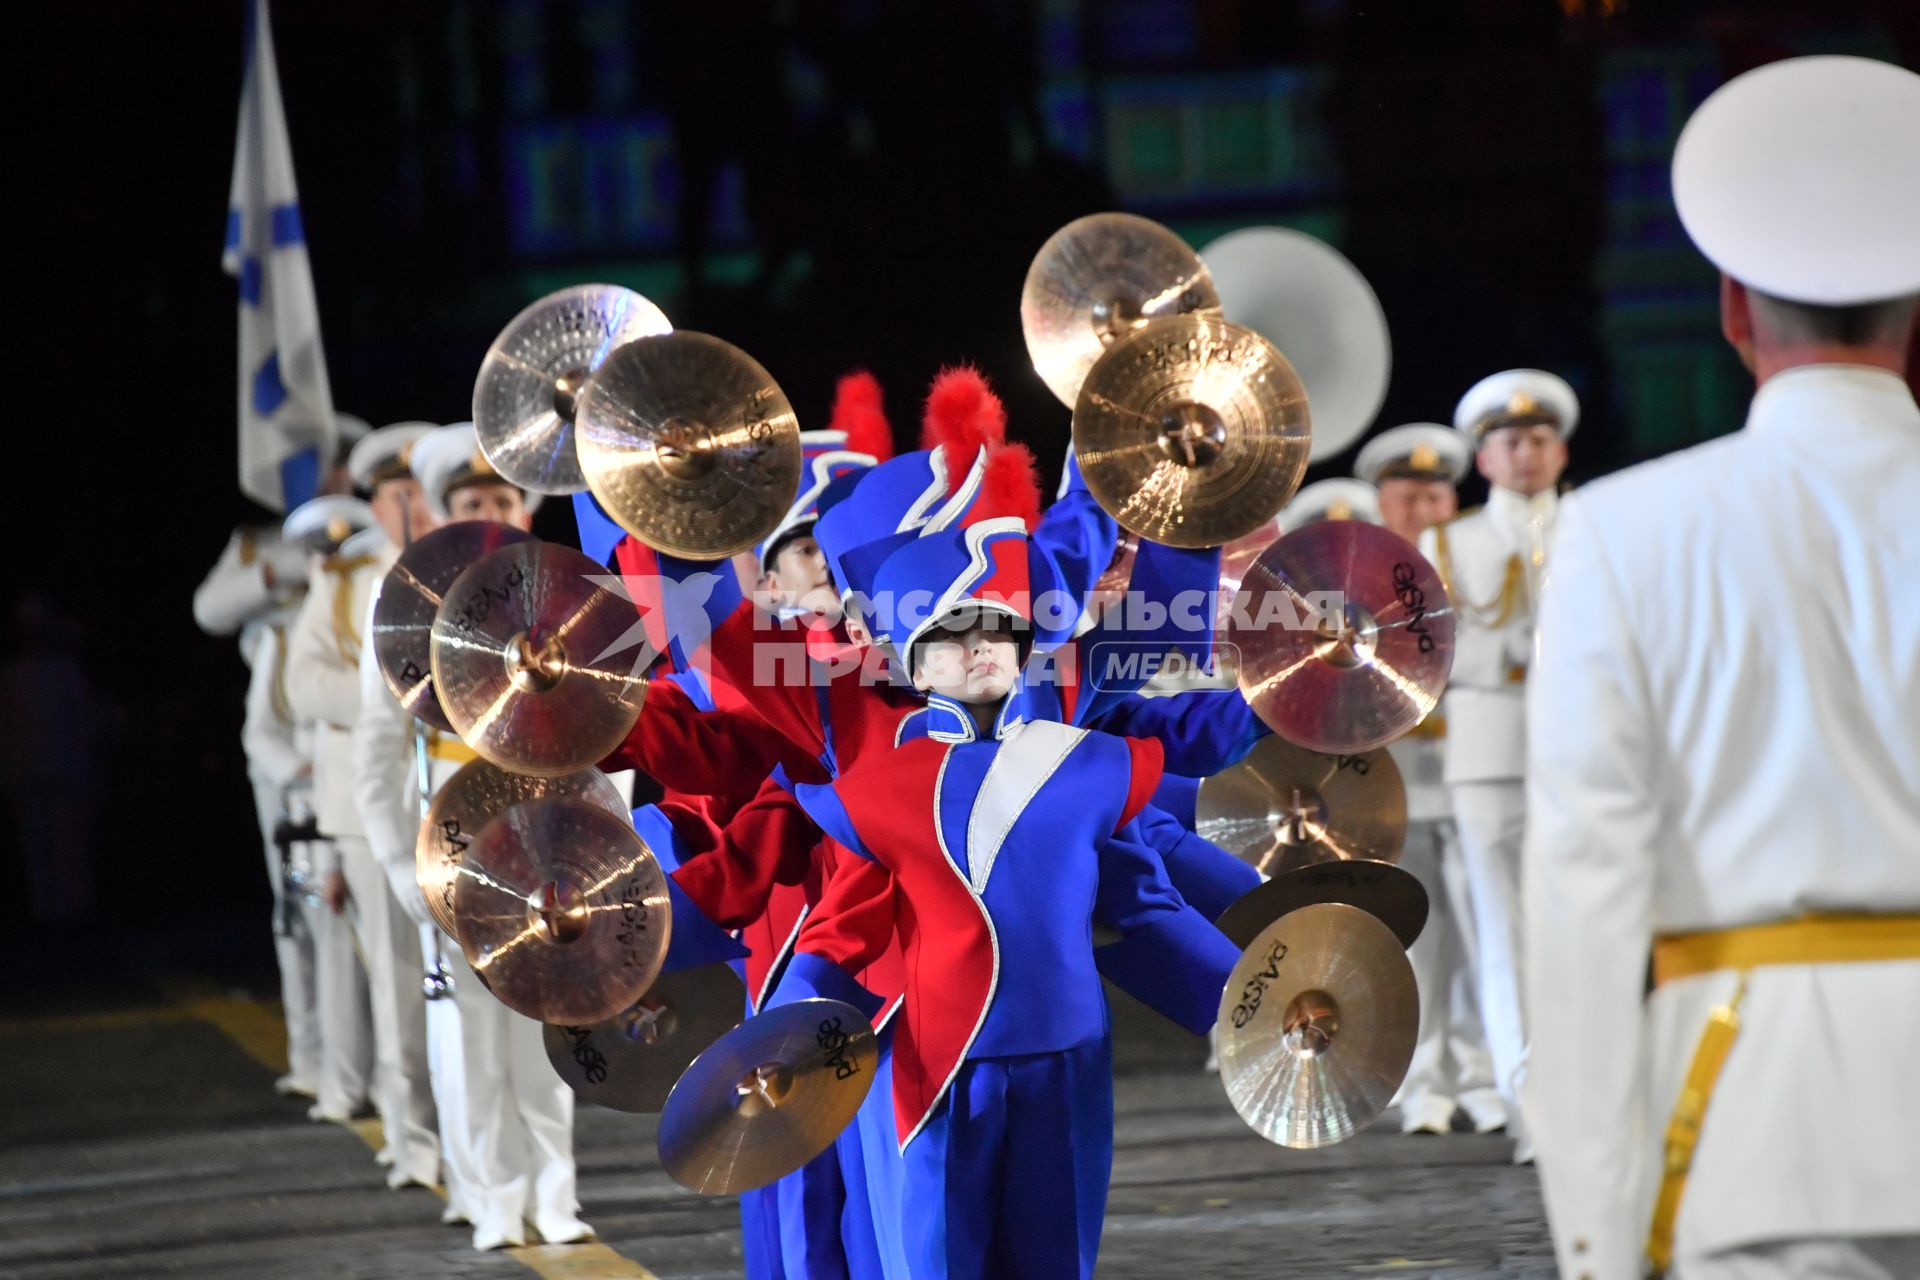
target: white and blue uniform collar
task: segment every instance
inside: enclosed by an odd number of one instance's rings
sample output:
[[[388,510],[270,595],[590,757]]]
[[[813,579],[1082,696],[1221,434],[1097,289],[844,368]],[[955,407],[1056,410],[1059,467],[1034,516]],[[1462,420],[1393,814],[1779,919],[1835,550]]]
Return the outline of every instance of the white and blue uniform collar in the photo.
[[[980,741],[977,723],[970,709],[964,704],[950,697],[936,693],[928,695],[926,713],[923,723],[926,736],[936,741],[952,744]],[[993,734],[995,740],[1003,739],[1016,728],[1032,718],[1020,687],[1016,687],[1004,701],[994,723]]]

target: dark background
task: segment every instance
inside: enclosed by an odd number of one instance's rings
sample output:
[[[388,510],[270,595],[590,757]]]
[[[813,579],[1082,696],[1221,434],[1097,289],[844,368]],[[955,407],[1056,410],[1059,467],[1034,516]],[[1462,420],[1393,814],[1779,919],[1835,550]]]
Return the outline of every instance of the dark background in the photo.
[[[1016,310],[1029,258],[1050,232],[1077,215],[1118,206],[1162,219],[1198,246],[1239,225],[1295,225],[1340,245],[1378,289],[1395,336],[1394,380],[1379,425],[1448,417],[1461,390],[1494,369],[1537,364],[1567,375],[1583,399],[1575,480],[1736,427],[1749,385],[1718,342],[1711,273],[1684,242],[1667,196],[1670,145],[1691,106],[1731,74],[1793,52],[1858,52],[1914,64],[1920,41],[1902,0],[1187,0],[410,0],[277,0],[272,17],[336,406],[374,421],[464,419],[481,352],[514,311],[550,288],[596,278],[631,285],[659,301],[678,326],[717,332],[757,355],[790,392],[805,425],[821,426],[836,375],[861,365],[881,376],[902,445],[916,434],[920,393],[940,364],[970,359],[990,374],[1050,475],[1064,446],[1068,418],[1027,366]],[[98,910],[82,925],[48,929],[28,922],[12,821],[0,826],[0,956],[19,979],[267,961],[266,890],[238,741],[244,675],[233,642],[196,631],[188,600],[237,520],[254,519],[234,485],[235,288],[218,268],[242,65],[242,0],[63,0],[8,9],[15,63],[12,412],[6,618],[34,595],[95,691],[64,729],[89,752]],[[542,532],[569,535],[566,502],[542,513]],[[40,748],[8,724],[9,751]]]

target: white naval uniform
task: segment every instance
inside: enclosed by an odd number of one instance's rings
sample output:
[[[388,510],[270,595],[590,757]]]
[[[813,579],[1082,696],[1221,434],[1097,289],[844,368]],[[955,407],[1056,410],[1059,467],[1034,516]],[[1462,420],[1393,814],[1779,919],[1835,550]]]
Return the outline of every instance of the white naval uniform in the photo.
[[[540,1024],[502,1006],[472,973],[457,942],[447,939],[433,926],[414,874],[416,836],[421,822],[415,770],[414,721],[387,688],[372,654],[371,605],[360,657],[361,715],[353,734],[355,789],[372,853],[386,870],[397,899],[421,926],[423,939],[441,955],[453,980],[453,999],[427,1002],[433,1085],[446,1164],[450,1214],[473,1222],[476,1246],[520,1239],[527,1221],[549,1242],[581,1238],[572,1147],[573,1095],[546,1059]],[[430,761],[430,785],[437,790],[459,767],[449,759]],[[390,548],[383,558],[382,576],[396,554]]]
[[[241,656],[250,669],[241,739],[278,920],[285,920],[283,866],[272,836],[287,786],[309,765],[308,745],[292,718],[284,689],[285,631],[305,580],[290,567],[304,564],[304,553],[284,542],[277,528],[240,528],[231,535],[219,558],[195,591],[192,606],[196,623],[210,636],[238,636]],[[302,906],[297,910],[305,929],[276,930],[275,945],[288,1038],[289,1082],[298,1092],[320,1093],[324,1075],[324,1052],[317,1000],[315,926],[322,924]],[[353,1087],[352,1080],[333,1080],[327,1091],[338,1095]],[[267,582],[267,566],[275,567],[275,585]]]
[[[1652,936],[1780,921],[1808,912],[1920,912],[1920,527],[1920,409],[1898,377],[1858,366],[1820,365],[1773,376],[1757,393],[1744,431],[1599,482],[1566,501],[1552,554],[1528,703],[1532,721],[1526,873],[1532,1063],[1528,1087],[1545,1193],[1563,1274],[1605,1280],[1638,1275],[1662,1159],[1662,1135],[1711,1007],[1729,998],[1737,977],[1724,971],[1673,981],[1643,995]],[[1826,1256],[1852,1248],[1846,1237],[1906,1237],[1909,1264],[1920,1235],[1920,1114],[1911,1081],[1920,1056],[1920,961],[1755,967],[1738,1014],[1742,1024],[1710,1101],[1676,1224],[1674,1275],[1874,1275],[1866,1265],[1807,1272],[1789,1241]]]
[[[367,599],[386,567],[386,535],[372,527],[347,540],[337,554],[315,564],[304,603],[289,632],[288,695],[297,715],[314,723],[314,806],[321,831],[330,836],[351,895],[349,917],[364,969],[375,1051],[372,1097],[382,1121],[392,1186],[439,1182],[439,1149],[428,1068],[420,944],[417,928],[393,900],[384,871],[369,850],[355,795],[351,731],[360,713],[359,649],[365,625]]]
[[[339,1069],[357,1064],[350,1055],[342,1064],[329,1062],[319,1009],[316,940],[324,927],[325,906],[310,907],[303,897],[289,907],[282,856],[273,836],[287,786],[309,765],[311,736],[295,722],[284,689],[287,610],[278,610],[284,621],[266,620],[242,633],[242,651],[250,667],[242,731],[242,744],[262,835],[266,867],[275,906],[275,946],[288,1044],[289,1081],[296,1090],[344,1107],[364,1084],[348,1070],[344,1079]]]
[[[1508,1121],[1506,1105],[1494,1085],[1492,1062],[1479,1012],[1472,947],[1471,900],[1459,854],[1457,833],[1443,776],[1446,721],[1438,712],[1412,734],[1388,745],[1405,786],[1409,825],[1399,864],[1419,879],[1429,898],[1427,924],[1408,954],[1419,990],[1419,1035],[1398,1099],[1404,1128],[1445,1127],[1457,1105],[1466,1111],[1477,1131],[1496,1130]]]
[[[1525,682],[1532,644],[1534,582],[1558,505],[1551,491],[1531,499],[1495,486],[1486,505],[1421,535],[1420,550],[1441,572],[1457,622],[1454,661],[1442,708],[1448,724],[1444,779],[1450,793],[1469,898],[1480,1012],[1498,1088],[1509,1104],[1509,1121],[1519,1128],[1519,1096],[1526,1057],[1520,946],[1520,864],[1525,814],[1526,723]]]

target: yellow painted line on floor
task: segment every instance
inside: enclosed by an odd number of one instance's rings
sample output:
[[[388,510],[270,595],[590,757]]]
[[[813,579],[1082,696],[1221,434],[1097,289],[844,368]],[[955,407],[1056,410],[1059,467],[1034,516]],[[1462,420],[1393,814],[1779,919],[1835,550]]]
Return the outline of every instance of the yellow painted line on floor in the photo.
[[[191,1020],[197,1015],[179,1006],[152,1006],[148,1007],[84,1014],[63,1014],[13,1019],[0,1019],[0,1035],[59,1034],[131,1029]]]
[[[163,994],[175,1001],[179,1019],[197,1018],[211,1023],[254,1059],[279,1075],[287,1070],[284,1018],[277,1003],[214,993],[206,984],[176,978],[161,982]],[[534,1245],[505,1249],[506,1254],[545,1280],[659,1280],[650,1270],[601,1243],[596,1242],[566,1245]],[[344,1126],[376,1153],[385,1146],[384,1130],[377,1116],[347,1121]],[[443,1203],[447,1197],[443,1186],[429,1188]]]
[[[510,1249],[508,1254],[546,1280],[659,1280],[651,1271],[601,1243],[569,1245],[539,1245]]]

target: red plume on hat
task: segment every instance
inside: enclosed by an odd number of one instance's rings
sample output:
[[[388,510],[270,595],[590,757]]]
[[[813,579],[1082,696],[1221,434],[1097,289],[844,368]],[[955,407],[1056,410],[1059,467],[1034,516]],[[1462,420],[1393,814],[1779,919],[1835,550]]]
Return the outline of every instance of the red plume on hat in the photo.
[[[884,413],[882,388],[873,375],[862,369],[844,375],[838,382],[829,427],[845,434],[847,450],[871,455],[878,461],[885,461],[893,456],[893,435],[891,426]]]
[[[956,484],[982,445],[991,447],[1005,442],[1007,420],[1005,407],[982,374],[970,365],[943,369],[935,378],[927,396],[921,442],[922,448],[944,450],[951,474]]]
[[[1008,443],[990,448],[980,497],[964,522],[970,524],[981,519],[1012,516],[1021,518],[1030,533],[1039,525],[1041,513],[1041,496],[1037,460],[1024,444]]]
[[[977,368],[962,366],[943,370],[935,379],[928,395],[923,423],[922,447],[942,449],[948,459],[950,482],[957,489],[982,445],[989,451],[981,493],[963,523],[970,524],[985,518],[1016,516],[1022,518],[1030,531],[1037,525],[1040,513],[1040,493],[1036,460],[1024,445],[1006,442],[1006,408]]]

